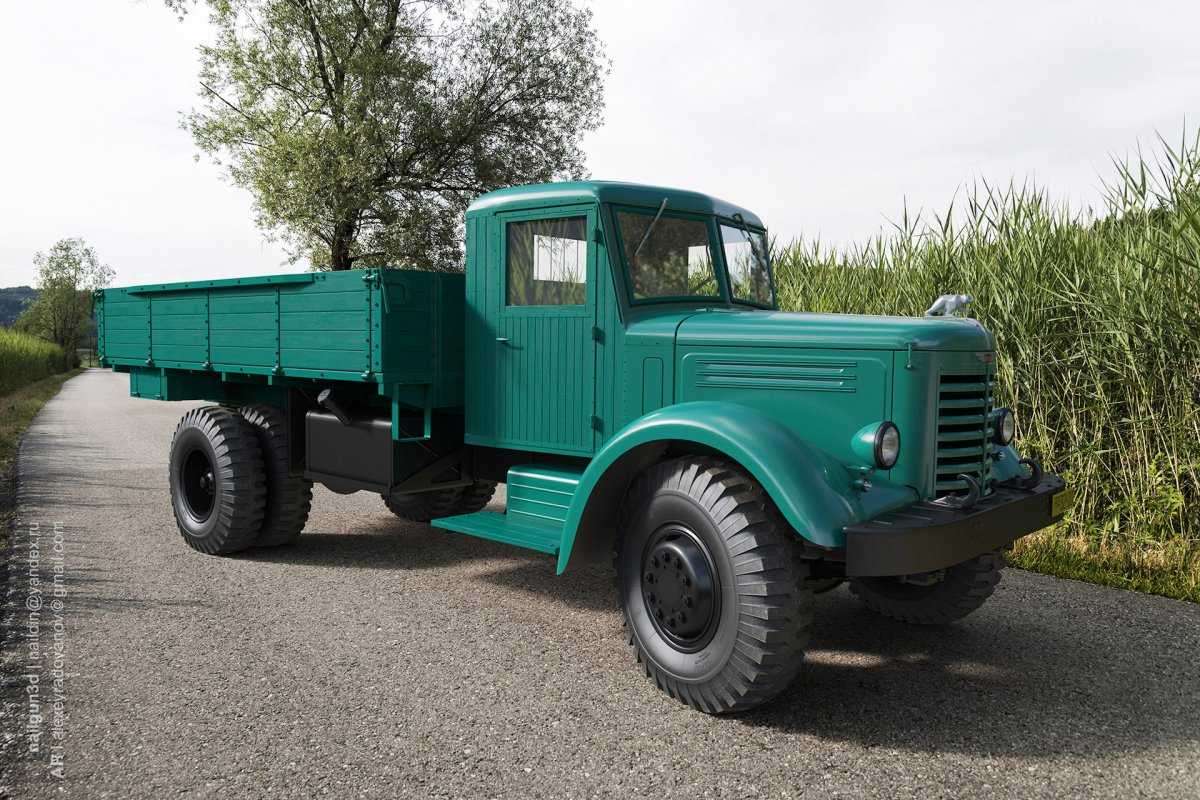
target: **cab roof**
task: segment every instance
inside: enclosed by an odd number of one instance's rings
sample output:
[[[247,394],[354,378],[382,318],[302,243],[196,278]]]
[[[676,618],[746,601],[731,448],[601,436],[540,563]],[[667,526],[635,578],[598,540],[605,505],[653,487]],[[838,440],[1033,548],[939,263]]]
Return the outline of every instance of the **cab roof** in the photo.
[[[608,203],[657,209],[665,196],[668,211],[672,210],[715,215],[729,218],[740,213],[749,227],[765,228],[758,216],[747,209],[699,192],[641,184],[610,181],[580,181],[524,185],[507,188],[484,194],[473,201],[468,209],[468,215],[497,213],[503,211],[579,203]]]

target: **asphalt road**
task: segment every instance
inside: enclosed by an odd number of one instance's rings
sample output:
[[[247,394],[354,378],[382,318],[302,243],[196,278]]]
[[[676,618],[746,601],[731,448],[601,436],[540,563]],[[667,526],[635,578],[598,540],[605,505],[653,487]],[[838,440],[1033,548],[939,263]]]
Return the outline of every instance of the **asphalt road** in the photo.
[[[204,557],[182,544],[170,513],[165,468],[169,439],[187,404],[132,400],[124,376],[93,369],[68,383],[35,421],[20,452],[19,522],[10,591],[15,600],[5,718],[7,790],[15,797],[708,797],[1200,797],[1200,607],[1010,570],[989,605],[966,621],[942,630],[916,629],[874,617],[843,588],[819,598],[812,648],[798,685],[767,708],[739,718],[707,718],[663,696],[640,675],[624,646],[607,566],[556,579],[551,559],[393,519],[376,495],[317,492],[307,532],[298,546],[235,558]],[[41,658],[30,665],[25,625],[30,527],[40,526],[40,576],[51,582],[55,524],[64,544],[63,670],[62,779],[52,775],[54,646],[48,582],[40,623]],[[25,675],[40,671],[43,722],[30,724]],[[28,747],[31,727],[42,731],[42,756],[11,758]]]

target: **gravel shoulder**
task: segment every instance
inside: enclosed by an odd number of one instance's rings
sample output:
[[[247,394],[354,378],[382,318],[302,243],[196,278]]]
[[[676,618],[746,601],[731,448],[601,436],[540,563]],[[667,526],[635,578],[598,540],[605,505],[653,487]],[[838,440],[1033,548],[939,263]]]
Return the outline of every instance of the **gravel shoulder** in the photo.
[[[340,496],[318,488],[307,532],[295,547],[224,559],[198,555],[178,539],[167,498],[166,459],[171,432],[189,404],[131,400],[125,376],[92,369],[67,383],[32,424],[20,451],[7,630],[4,720],[4,794],[19,797],[629,797],[1198,797],[1200,789],[1200,606],[1009,570],[991,603],[967,620],[939,631],[914,628],[876,618],[842,588],[820,597],[809,660],[794,689],[765,709],[733,719],[705,717],[663,696],[642,677],[624,647],[608,565],[556,578],[552,559],[394,519],[373,494]],[[26,625],[30,543],[37,537],[44,602],[34,656]],[[62,656],[62,740],[54,740],[53,669]],[[30,720],[26,674],[39,673],[43,720]],[[63,609],[50,609],[55,563],[62,566]],[[41,753],[27,753],[33,728],[41,732]],[[53,613],[61,620],[61,647],[55,652]],[[55,535],[62,542],[62,562],[52,562]],[[49,759],[60,753],[62,779]]]

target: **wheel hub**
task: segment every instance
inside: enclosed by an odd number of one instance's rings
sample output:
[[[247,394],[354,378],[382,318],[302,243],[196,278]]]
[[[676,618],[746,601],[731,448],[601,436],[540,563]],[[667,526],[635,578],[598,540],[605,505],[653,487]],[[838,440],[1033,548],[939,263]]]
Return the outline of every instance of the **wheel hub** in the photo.
[[[719,607],[718,589],[712,560],[702,541],[690,530],[674,523],[661,529],[648,541],[642,560],[642,593],[650,618],[661,635],[678,650],[693,651],[705,646],[715,630]]]
[[[210,515],[214,506],[216,485],[213,466],[206,453],[200,448],[189,453],[183,462],[180,474],[180,484],[184,501],[190,514],[199,521],[204,522]]]

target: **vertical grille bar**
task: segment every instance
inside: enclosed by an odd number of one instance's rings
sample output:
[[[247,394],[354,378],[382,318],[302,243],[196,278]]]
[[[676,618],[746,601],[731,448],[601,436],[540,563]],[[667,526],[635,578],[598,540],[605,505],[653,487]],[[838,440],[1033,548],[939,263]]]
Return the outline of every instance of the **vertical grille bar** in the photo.
[[[967,374],[944,374],[940,376],[938,397],[937,446],[935,473],[935,491],[937,498],[967,490],[967,484],[957,476],[964,474],[976,479],[985,492],[990,491],[991,457],[989,421],[993,406],[993,391],[994,385],[992,371]]]

